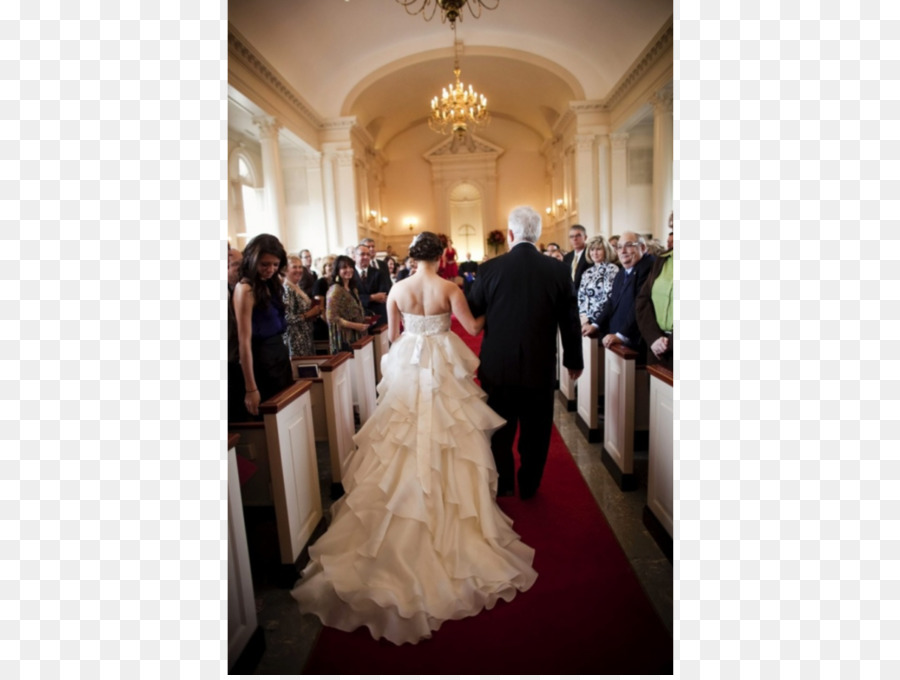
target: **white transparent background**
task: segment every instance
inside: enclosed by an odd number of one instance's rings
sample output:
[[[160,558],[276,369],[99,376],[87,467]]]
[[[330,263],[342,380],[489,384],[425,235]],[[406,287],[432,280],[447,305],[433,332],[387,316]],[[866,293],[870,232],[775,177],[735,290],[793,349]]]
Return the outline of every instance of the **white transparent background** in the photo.
[[[14,2],[0,5],[0,631],[0,677],[217,677],[226,675],[225,310],[227,4],[103,2]],[[894,2],[821,3],[678,3],[675,8],[675,137],[678,357],[676,396],[675,670],[680,677],[900,678],[900,537],[898,531],[900,460],[900,302],[898,242],[900,178],[900,10]]]

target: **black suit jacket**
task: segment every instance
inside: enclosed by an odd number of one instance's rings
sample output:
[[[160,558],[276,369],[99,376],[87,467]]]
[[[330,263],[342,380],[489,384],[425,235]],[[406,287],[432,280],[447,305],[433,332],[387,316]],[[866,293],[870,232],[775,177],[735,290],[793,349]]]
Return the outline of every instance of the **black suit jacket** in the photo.
[[[478,264],[474,261],[468,260],[459,264],[458,270],[460,275],[468,273],[476,274],[478,269]]]
[[[388,274],[376,266],[370,264],[366,273],[366,280],[364,283],[358,272],[354,274],[357,286],[361,304],[368,313],[377,314],[381,317],[378,321],[386,321],[387,317],[386,308],[386,304],[374,302],[370,299],[372,294],[380,292],[388,293],[392,287],[392,283]]]
[[[628,338],[626,345],[639,351],[643,351],[644,345],[636,318],[635,309],[636,296],[647,279],[655,261],[655,256],[645,254],[632,270],[632,276],[627,276],[624,266],[620,265],[620,269],[614,280],[609,300],[597,322],[601,336],[610,333],[619,333]]]
[[[583,273],[592,265],[587,260],[587,248],[582,252],[581,256],[576,267],[576,272],[574,280],[572,284],[573,288],[573,295],[577,301],[577,295]],[[576,252],[572,250],[563,257],[563,263],[566,267],[571,279],[571,274],[572,262]]]
[[[513,246],[510,252],[482,263],[467,298],[474,317],[487,314],[480,356],[479,376],[485,384],[552,389],[556,378],[556,345],[558,328],[562,338],[564,366],[571,369],[583,369],[581,337],[570,313],[572,307],[570,270],[554,259],[543,255],[530,243]]]

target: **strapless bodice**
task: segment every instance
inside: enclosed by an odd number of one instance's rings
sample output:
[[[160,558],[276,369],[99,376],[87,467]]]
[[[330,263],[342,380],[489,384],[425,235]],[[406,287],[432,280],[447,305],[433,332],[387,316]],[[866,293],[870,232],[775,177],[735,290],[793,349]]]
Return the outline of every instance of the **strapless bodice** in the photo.
[[[403,321],[405,333],[420,335],[432,335],[449,331],[451,315],[449,312],[444,314],[432,315],[420,315],[403,313]]]

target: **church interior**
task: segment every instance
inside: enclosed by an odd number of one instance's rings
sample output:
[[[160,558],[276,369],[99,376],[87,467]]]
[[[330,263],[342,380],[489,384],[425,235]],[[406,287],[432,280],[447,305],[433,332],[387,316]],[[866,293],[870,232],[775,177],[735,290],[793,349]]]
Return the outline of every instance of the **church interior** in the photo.
[[[673,3],[669,0],[568,0],[551,4],[534,0],[231,0],[228,4],[228,212],[227,239],[239,251],[257,234],[275,234],[290,255],[307,248],[314,258],[340,254],[365,239],[374,239],[377,251],[404,257],[415,234],[426,229],[449,237],[462,259],[479,262],[502,254],[507,246],[490,242],[491,231],[505,230],[508,213],[519,204],[532,206],[542,215],[541,249],[554,242],[566,250],[572,225],[583,225],[588,238],[634,232],[665,244],[673,211]],[[560,377],[553,422],[599,513],[649,609],[637,628],[658,626],[670,649],[673,624],[671,378],[669,374],[667,411],[653,413],[659,391],[654,380],[643,371],[645,409],[628,402],[628,467],[609,453],[610,415],[604,411],[602,351],[594,341],[594,371],[576,385]],[[297,572],[264,511],[246,506],[243,519],[250,545],[235,568],[229,546],[229,665],[231,672],[300,674],[312,658],[330,673],[315,650],[322,628],[315,617],[300,614],[289,591]],[[309,483],[321,496],[321,504],[307,507],[311,519],[303,544],[320,534],[330,500],[328,447],[317,429],[312,454],[320,469]],[[456,96],[456,80],[469,109],[459,115],[441,103]],[[629,672],[628,664],[581,669],[585,672]],[[652,461],[661,439],[669,459],[661,468]],[[668,497],[662,522],[656,499],[661,483]],[[253,554],[272,532],[272,555]],[[602,385],[584,407],[588,379]],[[556,658],[544,670],[509,668],[508,673],[552,672]],[[616,583],[597,583],[595,587],[616,590]],[[612,391],[607,362],[606,397]]]

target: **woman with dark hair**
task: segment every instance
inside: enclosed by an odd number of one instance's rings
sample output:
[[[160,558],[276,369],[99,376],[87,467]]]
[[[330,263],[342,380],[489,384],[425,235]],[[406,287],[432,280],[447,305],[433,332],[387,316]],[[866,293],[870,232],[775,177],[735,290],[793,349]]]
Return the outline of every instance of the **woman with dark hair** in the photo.
[[[479,360],[450,328],[451,312],[472,336],[481,331],[485,319],[474,319],[461,289],[437,274],[444,247],[435,234],[424,232],[413,241],[409,254],[419,263],[416,274],[393,285],[387,301],[391,349],[383,358],[378,407],[353,439],[357,447],[342,474],[346,495],[332,506],[332,521],[326,533],[309,549],[310,561],[293,592],[302,612],[316,614],[325,624],[348,632],[365,625],[375,639],[384,638],[397,645],[430,637],[445,621],[472,616],[529,589],[538,575],[532,567],[534,553],[512,529],[512,520],[496,505],[497,475],[489,437],[506,422],[486,405],[486,395],[473,379]]]
[[[334,275],[326,296],[326,320],[328,324],[330,354],[336,354],[342,351],[350,351],[350,345],[363,337],[368,329],[368,324],[364,323],[365,315],[358,293],[355,278],[355,261],[346,255],[339,255],[334,262]]]
[[[258,417],[258,405],[286,388],[293,382],[288,351],[282,339],[286,328],[283,285],[278,274],[288,264],[285,251],[277,237],[263,233],[253,238],[245,247],[240,272],[241,278],[234,291],[234,306],[237,322],[240,361],[245,382],[244,405],[250,415]]]

